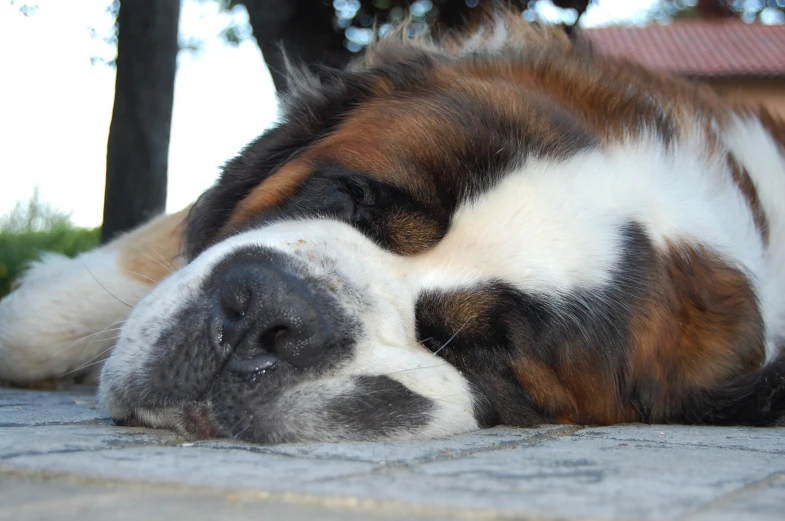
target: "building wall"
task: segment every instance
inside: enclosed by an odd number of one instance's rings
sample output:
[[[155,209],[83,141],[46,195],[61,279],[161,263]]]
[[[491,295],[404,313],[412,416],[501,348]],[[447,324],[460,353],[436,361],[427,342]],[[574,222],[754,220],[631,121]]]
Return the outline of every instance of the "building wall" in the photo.
[[[776,79],[709,79],[708,82],[723,94],[731,96],[739,96],[743,99],[760,103],[769,108],[771,111],[780,115],[780,117],[785,118],[785,78],[780,78]]]

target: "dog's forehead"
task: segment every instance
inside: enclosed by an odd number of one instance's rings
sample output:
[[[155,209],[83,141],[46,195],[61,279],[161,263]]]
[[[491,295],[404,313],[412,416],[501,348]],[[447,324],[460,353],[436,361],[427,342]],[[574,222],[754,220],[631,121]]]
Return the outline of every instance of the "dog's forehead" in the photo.
[[[469,190],[487,188],[503,171],[529,156],[545,156],[561,159],[593,144],[594,139],[578,119],[568,114],[541,92],[507,82],[501,73],[495,78],[459,76],[452,66],[434,63],[420,66],[431,77],[423,84],[415,83],[395,88],[388,85],[366,91],[363,99],[350,99],[351,92],[344,93],[346,109],[317,125],[298,119],[307,109],[307,101],[298,100],[298,110],[290,113],[281,128],[291,133],[301,133],[309,126],[312,133],[295,140],[286,160],[263,176],[240,197],[228,192],[221,204],[233,210],[215,231],[219,239],[244,230],[261,215],[280,206],[293,196],[307,180],[328,165],[334,170],[357,173],[400,190],[420,202],[445,206],[448,213],[454,210]],[[237,181],[225,175],[221,183],[230,184]],[[315,95],[314,110],[324,103]],[[258,168],[249,160],[245,169]],[[254,176],[251,170],[242,177]]]
[[[718,123],[722,118],[714,96],[702,92],[698,104],[695,86],[679,81],[664,82],[655,74],[632,65],[605,60],[582,47],[573,47],[558,29],[536,29],[511,19],[474,41],[472,36],[444,45],[395,42],[387,38],[368,51],[359,70],[337,71],[322,77],[304,77],[293,83],[294,92],[285,103],[283,121],[227,165],[219,183],[205,195],[191,214],[186,249],[191,258],[211,245],[267,219],[268,212],[286,203],[326,164],[394,186],[421,202],[440,205],[444,214],[452,214],[462,201],[492,187],[500,177],[529,158],[547,158],[559,162],[586,148],[605,147],[648,136],[670,143],[693,116],[673,109],[685,99],[693,100],[700,112],[712,113]]]

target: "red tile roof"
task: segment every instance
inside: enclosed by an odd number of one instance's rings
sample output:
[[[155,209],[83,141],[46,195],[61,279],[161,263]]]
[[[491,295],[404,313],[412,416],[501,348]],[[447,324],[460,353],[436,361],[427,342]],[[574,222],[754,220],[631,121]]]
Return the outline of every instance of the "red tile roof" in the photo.
[[[622,56],[653,68],[694,76],[752,76],[785,77],[785,25],[769,26],[758,24],[747,24],[737,19],[710,21],[686,20],[666,25],[654,25],[642,27],[619,26],[585,29],[582,33],[600,53]]]

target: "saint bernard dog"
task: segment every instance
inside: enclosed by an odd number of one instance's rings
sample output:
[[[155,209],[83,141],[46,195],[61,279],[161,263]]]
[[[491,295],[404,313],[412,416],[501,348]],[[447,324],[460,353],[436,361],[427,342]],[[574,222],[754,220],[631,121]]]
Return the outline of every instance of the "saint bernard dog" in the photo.
[[[438,437],[498,425],[657,423],[778,425],[785,417],[785,126],[765,110],[722,99],[707,87],[594,53],[556,29],[530,24],[504,12],[466,35],[407,37],[405,28],[381,39],[345,70],[293,68],[280,122],[227,163],[219,180],[189,210],[159,219],[75,260],[49,254],[30,268],[16,289],[0,303],[0,378],[20,385],[73,376],[103,360],[98,394],[103,409],[117,424],[172,428],[191,438],[228,437],[257,443]]]

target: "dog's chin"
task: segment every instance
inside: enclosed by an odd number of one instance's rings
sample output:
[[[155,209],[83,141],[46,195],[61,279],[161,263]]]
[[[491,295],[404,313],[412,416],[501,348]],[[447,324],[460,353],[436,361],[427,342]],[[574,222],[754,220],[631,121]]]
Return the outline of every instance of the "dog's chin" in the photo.
[[[199,440],[223,438],[227,437],[222,429],[214,419],[209,403],[198,404],[194,403],[160,410],[152,410],[137,408],[133,412],[111,419],[116,425],[124,427],[140,427],[169,429],[175,431],[181,436],[189,440]]]

